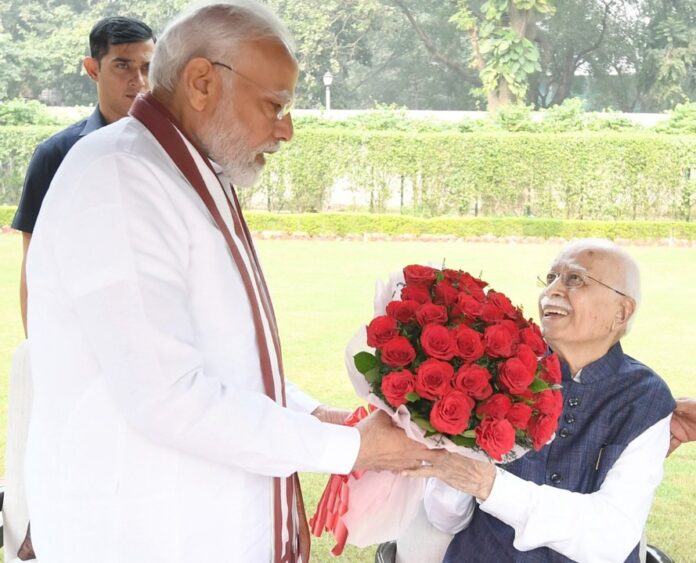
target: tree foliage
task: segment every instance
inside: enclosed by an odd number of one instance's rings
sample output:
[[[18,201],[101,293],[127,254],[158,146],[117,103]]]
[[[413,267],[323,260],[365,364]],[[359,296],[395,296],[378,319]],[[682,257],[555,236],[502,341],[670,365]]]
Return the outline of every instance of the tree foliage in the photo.
[[[696,98],[696,2],[692,0],[350,0],[267,0],[279,13],[297,39],[301,75],[297,93],[299,107],[323,107],[324,98],[323,74],[333,72],[332,100],[334,108],[363,108],[393,104],[414,109],[459,109],[492,108],[515,101],[543,108],[561,104],[567,98],[582,97],[586,109],[616,108],[625,111],[659,111]],[[189,0],[0,0],[0,99],[23,97],[60,105],[86,105],[94,102],[94,87],[83,72],[81,63],[88,50],[87,34],[94,23],[103,16],[120,14],[143,18],[157,33]]]

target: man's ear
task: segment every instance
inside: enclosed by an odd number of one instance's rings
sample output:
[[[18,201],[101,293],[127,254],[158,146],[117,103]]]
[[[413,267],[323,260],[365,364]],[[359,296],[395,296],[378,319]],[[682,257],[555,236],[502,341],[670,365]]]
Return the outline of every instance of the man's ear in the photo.
[[[96,82],[98,80],[99,66],[99,61],[91,56],[87,56],[83,61],[83,66],[86,72],[92,80]]]
[[[619,308],[617,312],[616,317],[617,326],[625,326],[628,322],[635,312],[636,305],[634,300],[626,297],[621,300]]]
[[[221,89],[221,80],[219,76],[215,71],[212,64],[205,58],[198,57],[190,60],[186,65],[182,72],[181,81],[188,103],[195,111],[202,112],[214,108]]]

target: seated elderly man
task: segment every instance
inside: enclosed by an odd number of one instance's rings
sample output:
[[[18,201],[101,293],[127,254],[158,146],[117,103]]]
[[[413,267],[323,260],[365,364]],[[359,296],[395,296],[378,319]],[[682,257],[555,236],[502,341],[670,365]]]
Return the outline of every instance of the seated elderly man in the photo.
[[[427,516],[438,529],[456,534],[445,554],[444,562],[489,563],[493,561],[538,562],[615,562],[639,560],[639,543],[655,491],[663,475],[662,464],[670,442],[670,415],[676,405],[666,384],[649,368],[624,353],[619,342],[629,328],[640,300],[639,270],[634,260],[624,251],[609,241],[586,239],[568,245],[552,263],[539,303],[542,330],[549,345],[561,357],[564,406],[555,439],[540,450],[502,467],[443,452],[431,466],[406,473],[431,476],[425,500]]]

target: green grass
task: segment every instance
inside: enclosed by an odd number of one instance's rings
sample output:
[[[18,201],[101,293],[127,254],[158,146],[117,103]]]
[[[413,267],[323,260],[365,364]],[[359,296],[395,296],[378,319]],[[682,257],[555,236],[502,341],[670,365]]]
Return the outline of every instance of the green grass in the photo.
[[[544,272],[560,248],[557,244],[527,245],[396,242],[260,241],[258,247],[279,318],[286,368],[289,377],[320,400],[337,406],[352,407],[358,405],[343,369],[343,347],[357,328],[371,319],[374,282],[409,263],[432,261],[482,274],[496,289],[507,293],[515,303],[522,304],[529,315],[536,316],[536,275]],[[676,395],[696,395],[696,377],[691,356],[696,345],[696,249],[659,247],[631,247],[631,251],[642,267],[644,301],[633,332],[624,342],[625,349],[661,373]],[[696,537],[692,535],[696,501],[696,443],[682,447],[665,462],[665,479],[658,492],[648,526],[648,541],[659,546],[679,562],[696,562]],[[17,295],[21,240],[17,234],[0,235],[0,368],[3,378],[0,382],[0,423],[4,427],[6,409],[7,379],[12,352],[22,337]],[[329,551],[333,544],[329,537],[314,541],[313,561],[370,562],[374,560],[374,549],[357,550],[349,547],[340,559],[331,558]],[[325,482],[325,476],[303,475],[306,506],[311,515]],[[4,431],[0,447],[4,448]]]

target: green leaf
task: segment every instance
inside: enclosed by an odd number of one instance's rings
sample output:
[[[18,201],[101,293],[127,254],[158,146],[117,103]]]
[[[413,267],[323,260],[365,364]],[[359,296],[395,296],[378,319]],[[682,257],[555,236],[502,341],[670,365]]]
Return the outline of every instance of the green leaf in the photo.
[[[413,392],[410,392],[405,396],[408,402],[414,402],[420,399],[420,397],[417,393]]]
[[[475,435],[475,430],[471,429],[472,430],[468,430],[464,431],[461,435],[464,437],[469,438],[475,438],[476,434]]]
[[[546,382],[540,379],[535,379],[532,383],[528,388],[529,389],[533,392],[536,393],[549,389],[550,387]]]
[[[435,428],[431,424],[429,421],[421,417],[412,414],[412,420],[421,428],[427,431],[432,432],[437,432]]]
[[[450,439],[452,442],[459,446],[467,447],[471,448],[476,446],[476,442],[474,438],[467,437],[460,435],[455,436],[451,436]]]
[[[356,367],[359,372],[365,375],[371,370],[377,367],[377,361],[376,357],[372,354],[363,350],[354,356],[354,363]]]
[[[375,368],[368,370],[364,375],[367,381],[371,384],[375,384],[379,382],[380,376],[379,370],[375,367]]]
[[[523,66],[523,70],[528,74],[530,74],[536,70],[536,68],[534,64],[530,62],[526,62]]]

